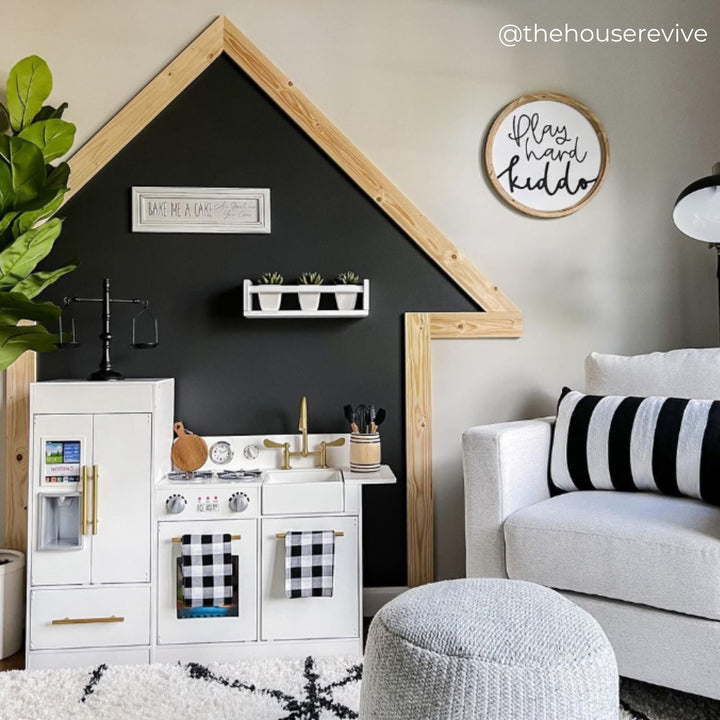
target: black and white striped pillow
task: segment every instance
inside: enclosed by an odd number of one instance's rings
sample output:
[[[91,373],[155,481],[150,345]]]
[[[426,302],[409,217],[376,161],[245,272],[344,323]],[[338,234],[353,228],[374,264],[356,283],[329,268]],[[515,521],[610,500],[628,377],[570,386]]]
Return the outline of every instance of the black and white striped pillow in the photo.
[[[689,496],[720,506],[720,401],[656,397],[608,396],[588,395],[565,388],[559,402],[550,460],[550,479],[555,488],[561,491],[588,490],[652,491],[677,496]]]

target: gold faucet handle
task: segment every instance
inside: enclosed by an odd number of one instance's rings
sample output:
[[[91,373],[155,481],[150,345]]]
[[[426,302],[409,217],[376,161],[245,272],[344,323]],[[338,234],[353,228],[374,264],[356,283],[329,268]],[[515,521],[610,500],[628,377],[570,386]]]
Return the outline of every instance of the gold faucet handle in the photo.
[[[344,445],[345,443],[345,438],[342,438],[342,437],[335,440],[329,442],[325,442],[325,446],[328,447],[339,447]]]
[[[284,449],[287,444],[289,447],[289,443],[281,443],[268,439],[264,439],[263,443],[266,448],[277,448]]]

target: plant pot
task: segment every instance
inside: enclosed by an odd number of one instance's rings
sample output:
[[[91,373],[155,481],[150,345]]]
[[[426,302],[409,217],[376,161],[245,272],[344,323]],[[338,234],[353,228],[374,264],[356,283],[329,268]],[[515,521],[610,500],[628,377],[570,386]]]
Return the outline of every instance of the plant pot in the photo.
[[[348,286],[342,286],[349,289],[346,291],[335,291],[335,299],[338,310],[345,311],[351,311],[355,309],[357,296],[362,287],[360,286],[354,286],[346,285]]]
[[[258,286],[264,289],[257,293],[261,310],[268,312],[275,312],[279,311],[282,297],[282,293],[271,290],[277,286],[269,285],[265,285],[263,286]]]
[[[320,292],[302,292],[298,293],[300,308],[304,311],[315,311],[318,309],[320,300]]]

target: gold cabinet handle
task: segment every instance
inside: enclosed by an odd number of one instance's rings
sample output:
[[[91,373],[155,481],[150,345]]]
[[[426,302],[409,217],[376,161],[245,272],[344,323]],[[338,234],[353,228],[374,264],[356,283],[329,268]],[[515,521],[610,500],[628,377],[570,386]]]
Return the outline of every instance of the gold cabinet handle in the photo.
[[[51,624],[54,625],[89,624],[102,623],[117,623],[124,622],[125,618],[121,616],[113,616],[106,617],[97,617],[71,618],[67,617],[62,619],[56,619],[52,620]]]
[[[181,543],[182,541],[182,537],[174,537],[170,539],[172,543]],[[241,540],[241,535],[232,535],[230,540],[234,541]]]
[[[98,490],[99,472],[98,466],[94,464],[93,469],[93,509],[92,532],[93,535],[97,535],[98,529],[98,498],[99,494]]]
[[[87,466],[83,466],[82,471],[82,496],[81,500],[82,504],[81,509],[81,535],[85,535],[87,531],[87,501],[88,471]]]

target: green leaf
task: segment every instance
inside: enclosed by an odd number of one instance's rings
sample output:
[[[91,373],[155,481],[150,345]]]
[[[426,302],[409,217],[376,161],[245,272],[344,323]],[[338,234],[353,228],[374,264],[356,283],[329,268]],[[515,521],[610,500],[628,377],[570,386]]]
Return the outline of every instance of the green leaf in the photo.
[[[8,212],[0,218],[0,249],[4,246],[7,238],[5,236],[8,229],[12,223],[19,213],[17,212]]]
[[[7,104],[10,116],[11,125],[14,131],[18,132],[30,124],[52,91],[52,75],[46,62],[35,54],[19,61],[10,71],[7,82]]]
[[[40,322],[47,322],[57,320],[60,315],[60,308],[51,302],[38,303],[28,298],[22,292],[1,292],[0,297],[0,324],[12,324],[22,320],[30,320]]]
[[[10,165],[16,206],[27,202],[35,198],[46,181],[46,171],[42,153],[35,144],[19,137],[12,137],[0,134],[0,158]]]
[[[38,352],[49,352],[58,349],[59,335],[53,334],[40,325],[26,326],[16,326],[12,324],[0,325],[0,370],[5,370],[27,350],[32,350]]]
[[[0,133],[4,133],[10,129],[10,118],[9,113],[6,107],[0,102]]]
[[[0,253],[0,289],[9,289],[28,276],[34,269],[39,262],[47,256],[61,231],[62,221],[56,217],[35,228],[31,229],[16,239]]]
[[[60,119],[68,106],[68,102],[63,102],[58,108],[48,105],[44,105],[37,114],[34,119],[35,122],[51,119]]]
[[[46,183],[46,187],[53,188],[63,188],[67,189],[68,181],[70,173],[70,168],[68,162],[63,162],[59,164],[48,173]]]
[[[20,132],[18,136],[35,144],[41,151],[45,162],[48,163],[66,153],[72,146],[74,139],[76,128],[74,124],[58,119],[50,119],[33,123]]]
[[[62,204],[66,192],[70,169],[68,163],[61,163],[56,167],[48,166],[51,170],[44,188],[35,199],[16,209],[22,212],[13,223],[12,234],[14,238],[24,233],[40,220],[52,216]],[[0,227],[0,238],[3,232]]]
[[[15,193],[12,184],[12,176],[10,167],[5,161],[0,161],[0,214],[12,208],[15,197]]]
[[[18,237],[26,232],[42,219],[52,216],[59,208],[62,204],[67,188],[63,187],[58,189],[49,188],[43,191],[36,201],[28,206],[26,210],[21,213],[14,222],[12,228],[12,233],[13,237]]]
[[[12,293],[21,293],[28,298],[32,299],[64,275],[69,273],[78,268],[77,264],[71,264],[57,270],[51,271],[42,271],[30,275],[16,284],[12,289]]]

